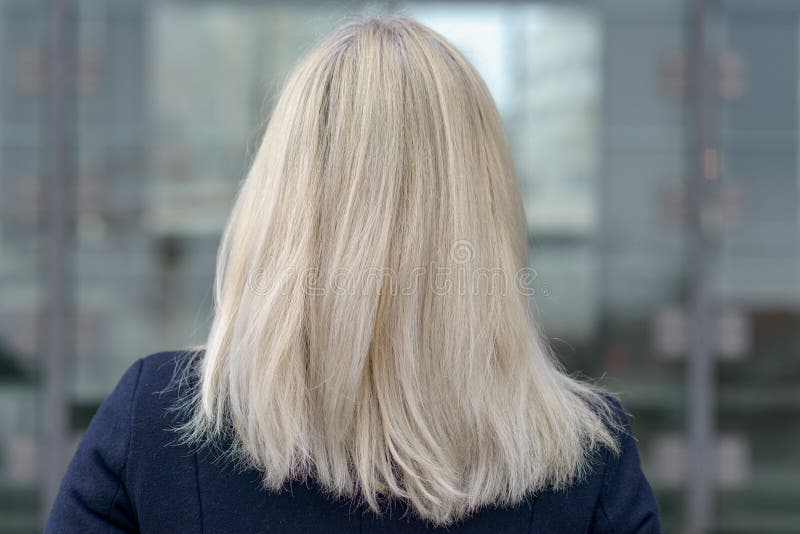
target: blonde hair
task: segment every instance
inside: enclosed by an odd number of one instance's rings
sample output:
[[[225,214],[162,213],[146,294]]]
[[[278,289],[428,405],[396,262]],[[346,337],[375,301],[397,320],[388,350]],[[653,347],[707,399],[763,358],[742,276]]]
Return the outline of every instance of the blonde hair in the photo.
[[[190,400],[191,417],[184,428],[186,441],[205,444],[231,437],[230,453],[245,466],[260,469],[266,487],[279,490],[290,479],[312,476],[322,488],[335,495],[359,497],[378,513],[384,498],[404,499],[420,517],[443,526],[485,505],[511,505],[545,487],[562,488],[585,475],[599,446],[617,450],[609,401],[601,392],[566,375],[551,356],[532,320],[528,294],[518,283],[527,263],[527,232],[517,184],[498,112],[483,81],[466,59],[438,33],[408,18],[394,16],[348,23],[307,54],[292,73],[279,98],[229,220],[219,250],[215,291],[215,314],[203,357],[198,360],[199,383]]]

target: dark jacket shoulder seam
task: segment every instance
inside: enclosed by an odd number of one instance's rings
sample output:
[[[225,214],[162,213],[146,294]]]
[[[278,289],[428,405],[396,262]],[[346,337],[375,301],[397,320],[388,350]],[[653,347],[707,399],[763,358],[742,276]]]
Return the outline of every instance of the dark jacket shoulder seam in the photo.
[[[612,461],[617,462],[616,455],[613,455],[611,450],[605,447],[605,452],[606,460],[603,467],[601,490],[598,500],[598,505],[603,516],[610,530],[613,531],[613,525],[607,512],[604,502],[604,498],[608,485],[608,480],[607,480],[609,469],[608,470],[609,465]],[[622,444],[621,442],[624,436],[620,436],[620,456],[622,453]]]
[[[121,469],[119,478],[116,489],[107,509],[106,516],[106,521],[109,527],[109,532],[111,532],[112,526],[112,510],[125,484],[127,477],[127,470],[129,462],[133,425],[132,421],[133,415],[133,404],[134,404],[142,369],[141,359],[138,363],[138,367],[135,381],[129,404],[130,416],[130,420],[128,424],[128,430],[127,449],[125,453],[125,459],[124,464]]]
[[[108,533],[112,532],[112,510],[122,489],[123,483],[120,479],[117,485],[115,492],[109,504],[108,509],[106,515],[106,522],[108,526]]]
[[[122,473],[122,480],[123,484],[127,484],[128,480],[128,470],[130,469],[131,461],[131,451],[133,448],[133,440],[134,420],[136,416],[136,398],[139,392],[139,383],[142,378],[142,369],[144,366],[144,359],[138,360],[139,369],[136,374],[136,380],[133,385],[133,393],[131,394],[130,413],[128,420],[128,449],[125,453],[125,466]]]

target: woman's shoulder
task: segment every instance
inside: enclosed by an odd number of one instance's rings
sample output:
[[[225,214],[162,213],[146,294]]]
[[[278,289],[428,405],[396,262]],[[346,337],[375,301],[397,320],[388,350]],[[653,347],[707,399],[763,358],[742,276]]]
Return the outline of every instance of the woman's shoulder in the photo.
[[[186,349],[184,350],[172,350],[157,352],[141,358],[134,363],[131,368],[139,367],[141,374],[139,387],[145,390],[151,390],[156,393],[160,390],[165,390],[173,386],[178,386],[186,383],[192,376],[191,369],[203,353],[202,349]]]
[[[603,393],[604,403],[597,408],[618,443],[616,450],[604,445],[593,450],[592,459],[584,476],[573,485],[559,490],[548,489],[537,494],[534,500],[532,524],[562,532],[574,532],[589,531],[601,533],[660,533],[657,504],[651,488],[643,474],[636,441],[632,433],[629,416],[619,399],[614,395]]]
[[[111,393],[100,406],[83,436],[67,470],[47,523],[46,532],[94,532],[108,529],[110,524],[127,531],[174,524],[194,525],[192,515],[196,510],[190,506],[164,507],[170,496],[194,495],[193,461],[185,448],[176,444],[175,424],[180,412],[172,409],[183,388],[189,387],[190,373],[185,374],[198,352],[194,351],[165,351],[142,358],[133,363],[122,376]]]
[[[157,466],[160,460],[170,458],[177,453],[186,455],[188,451],[180,443],[179,429],[186,415],[185,398],[195,382],[194,364],[202,353],[195,350],[174,350],[155,353],[136,360],[124,373],[111,393],[103,402],[84,436],[85,442],[107,449],[109,444],[119,451],[125,479],[131,481],[147,466]]]
[[[599,471],[600,489],[596,502],[593,523],[598,532],[630,532],[657,533],[661,532],[658,516],[658,505],[653,492],[643,472],[637,442],[632,431],[630,419],[621,401],[615,396],[607,394],[610,413],[608,419],[613,433],[618,441],[618,450],[605,449]]]
[[[98,414],[104,411],[112,411],[133,420],[131,425],[144,416],[161,416],[164,411],[174,411],[170,408],[177,402],[180,396],[193,386],[195,379],[192,371],[193,365],[202,352],[195,350],[175,350],[155,353],[138,359],[128,367],[112,391],[102,404]]]
[[[202,349],[187,349],[185,350],[170,350],[157,352],[140,358],[133,362],[123,374],[117,386],[122,386],[129,389],[137,389],[141,387],[154,387],[160,384],[169,385],[174,378],[179,378],[196,360],[203,353]]]
[[[139,359],[131,366],[121,380],[116,389],[133,383],[133,391],[120,397],[115,390],[106,402],[125,402],[129,398],[132,433],[131,439],[134,444],[159,437],[158,442],[177,437],[175,429],[180,426],[186,414],[185,402],[196,383],[195,365],[203,354],[202,350],[173,350],[154,353]],[[135,380],[130,377],[136,375]]]

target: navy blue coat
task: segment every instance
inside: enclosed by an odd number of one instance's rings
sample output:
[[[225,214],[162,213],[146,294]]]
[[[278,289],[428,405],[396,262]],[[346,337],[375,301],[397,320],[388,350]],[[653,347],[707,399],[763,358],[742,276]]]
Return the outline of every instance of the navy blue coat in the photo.
[[[411,516],[401,503],[394,506],[390,516],[378,517],[365,507],[326,498],[314,484],[295,484],[278,494],[261,489],[259,473],[252,471],[237,471],[208,452],[199,452],[174,444],[176,435],[170,428],[174,425],[175,412],[170,410],[179,393],[168,385],[185,356],[178,352],[163,352],[138,360],[127,372],[94,417],[67,470],[46,527],[46,533],[142,532],[147,533],[363,533],[401,533],[438,531]],[[660,532],[656,500],[640,468],[640,462],[633,437],[621,434],[622,454],[617,456],[603,452],[598,458],[590,475],[565,491],[542,491],[512,508],[485,508],[445,530],[454,533],[652,533]],[[618,405],[620,418],[626,417]]]

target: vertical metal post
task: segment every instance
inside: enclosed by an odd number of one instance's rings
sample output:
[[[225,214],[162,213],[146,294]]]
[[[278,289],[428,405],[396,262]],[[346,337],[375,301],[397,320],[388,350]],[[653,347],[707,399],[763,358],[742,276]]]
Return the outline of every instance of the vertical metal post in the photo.
[[[43,388],[41,450],[42,513],[47,514],[55,496],[65,467],[68,437],[68,411],[65,376],[68,360],[72,354],[74,334],[71,253],[74,236],[75,215],[74,192],[76,169],[75,151],[76,137],[76,107],[77,5],[74,0],[50,0],[47,4],[47,17],[44,107],[43,120],[43,164],[42,191],[45,252],[44,271],[45,303],[42,370],[44,381]]]
[[[709,7],[707,0],[692,0],[689,5],[687,62],[688,86],[688,137],[690,141],[690,174],[688,178],[687,212],[688,234],[687,262],[689,281],[689,340],[687,368],[688,403],[687,408],[689,454],[687,476],[687,531],[692,534],[705,534],[711,530],[713,518],[715,481],[714,396],[714,366],[712,340],[713,332],[708,277],[709,240],[704,218],[709,186],[706,170],[707,155],[714,155],[711,134],[709,101],[711,97],[709,78],[713,70],[708,57],[707,38]]]

